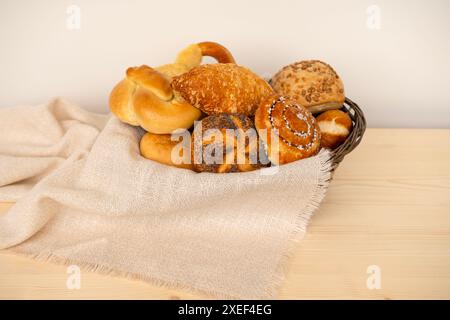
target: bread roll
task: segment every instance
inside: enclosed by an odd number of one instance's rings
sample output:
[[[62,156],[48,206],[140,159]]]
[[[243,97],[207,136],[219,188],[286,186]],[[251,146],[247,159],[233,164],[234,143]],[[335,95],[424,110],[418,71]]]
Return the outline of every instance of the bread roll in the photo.
[[[274,95],[264,100],[255,113],[255,125],[258,131],[260,138],[266,143],[268,156],[271,161],[276,164],[284,164],[315,155],[320,150],[320,131],[318,126],[316,120],[310,112],[294,100],[277,95]]]
[[[317,118],[317,122],[319,126],[321,133],[321,146],[326,148],[335,149],[345,141],[349,135],[352,129],[353,124],[350,116],[346,113],[340,110],[330,110],[320,114]]]
[[[111,111],[122,121],[131,125],[140,126],[149,132],[161,134],[168,134],[179,128],[190,128],[195,120],[201,116],[201,111],[178,97],[174,95],[168,79],[161,73],[150,67],[144,65],[139,67],[127,68],[126,77],[112,90],[109,102]]]
[[[241,114],[220,114],[208,116],[196,124],[192,137],[192,142],[191,146],[193,163],[195,171],[202,172],[214,172],[219,173],[243,171],[250,171],[261,167],[269,162],[263,150],[259,151],[259,141],[257,133],[253,126],[253,122],[247,117]]]
[[[188,72],[173,78],[172,85],[173,89],[181,95],[185,100],[205,113],[209,115],[223,113],[238,113],[246,115],[253,115],[262,100],[273,93],[273,91],[266,81],[262,79],[248,69],[234,64],[224,64],[218,63],[198,66],[192,69]]]
[[[160,163],[181,168],[189,169],[193,170],[193,167],[191,163],[191,158],[190,149],[189,147],[188,152],[184,153],[182,148],[178,149],[180,150],[177,158],[179,159],[181,163],[174,159],[174,155],[172,153],[174,149],[180,142],[171,140],[171,135],[167,134],[159,134],[145,133],[140,142],[140,149],[142,156],[148,159],[156,161]]]
[[[319,113],[328,110],[341,108],[345,99],[343,83],[338,75],[331,66],[323,62],[316,60],[310,60],[306,61],[302,61],[286,66],[277,73],[270,81],[275,92],[281,95],[290,97],[313,113]]]

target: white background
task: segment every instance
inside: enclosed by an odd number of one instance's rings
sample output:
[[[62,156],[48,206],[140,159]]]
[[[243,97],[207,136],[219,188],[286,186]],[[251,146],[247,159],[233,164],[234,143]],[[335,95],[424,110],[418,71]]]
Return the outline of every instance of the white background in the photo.
[[[0,107],[42,103],[55,96],[63,96],[92,111],[108,112],[107,100],[111,87],[123,77],[124,70],[130,66],[145,64],[155,66],[172,61],[178,51],[190,43],[208,40],[221,42],[231,50],[238,62],[265,76],[272,74],[284,65],[303,59],[321,59],[331,64],[343,78],[347,96],[358,102],[365,112],[371,127],[450,127],[450,1],[441,0],[419,1],[379,1],[353,0],[337,1],[261,0],[257,1],[231,0],[147,1],[127,0],[105,1],[96,0],[50,1],[0,0]],[[81,9],[80,30],[70,30],[66,25],[68,17],[66,10],[72,3]],[[371,16],[366,12],[369,5],[377,5],[381,10],[379,30],[368,28],[367,21]]]

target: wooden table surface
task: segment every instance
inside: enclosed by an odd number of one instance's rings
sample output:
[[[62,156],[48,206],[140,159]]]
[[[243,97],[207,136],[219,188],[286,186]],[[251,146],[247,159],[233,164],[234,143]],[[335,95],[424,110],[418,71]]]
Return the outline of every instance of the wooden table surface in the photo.
[[[324,298],[329,299],[403,299],[426,298],[450,299],[450,130],[390,129],[368,129],[361,145],[347,157],[336,172],[325,200],[314,216],[304,240],[298,244],[290,264],[279,298],[286,299]],[[136,281],[81,271],[81,289],[66,289],[67,267],[37,261],[0,252],[0,298],[19,299],[70,299],[74,298],[95,299],[123,298],[128,299],[161,299],[208,298],[179,290],[172,290]],[[377,276],[366,272],[371,265],[379,267],[381,289],[368,289],[367,278]],[[0,212],[6,212],[12,203],[0,203]]]

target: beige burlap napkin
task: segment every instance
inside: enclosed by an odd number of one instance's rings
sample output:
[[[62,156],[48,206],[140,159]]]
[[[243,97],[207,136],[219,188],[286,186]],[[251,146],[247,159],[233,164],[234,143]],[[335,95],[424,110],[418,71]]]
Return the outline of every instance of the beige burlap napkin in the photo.
[[[6,214],[0,215],[0,248],[54,262],[76,264],[89,270],[125,276],[164,285],[201,291],[225,298],[274,298],[283,278],[283,267],[295,240],[300,239],[311,215],[324,196],[330,175],[329,153],[323,151],[317,156],[273,169],[243,173],[221,174],[197,173],[160,164],[140,157],[138,143],[143,131],[121,123],[116,118],[91,114],[59,98],[48,104],[36,107],[23,107],[0,110],[0,200],[19,200]]]

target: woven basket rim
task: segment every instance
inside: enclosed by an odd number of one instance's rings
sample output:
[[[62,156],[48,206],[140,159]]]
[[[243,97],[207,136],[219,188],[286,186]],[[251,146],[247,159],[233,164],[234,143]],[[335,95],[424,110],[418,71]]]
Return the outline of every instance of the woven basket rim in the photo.
[[[333,170],[335,170],[343,159],[348,154],[352,151],[358,146],[361,141],[366,129],[366,120],[363,112],[359,106],[354,102],[350,99],[346,97],[344,104],[341,110],[345,112],[349,115],[352,120],[353,124],[353,128],[350,134],[344,143],[334,150],[332,152],[331,158]]]

